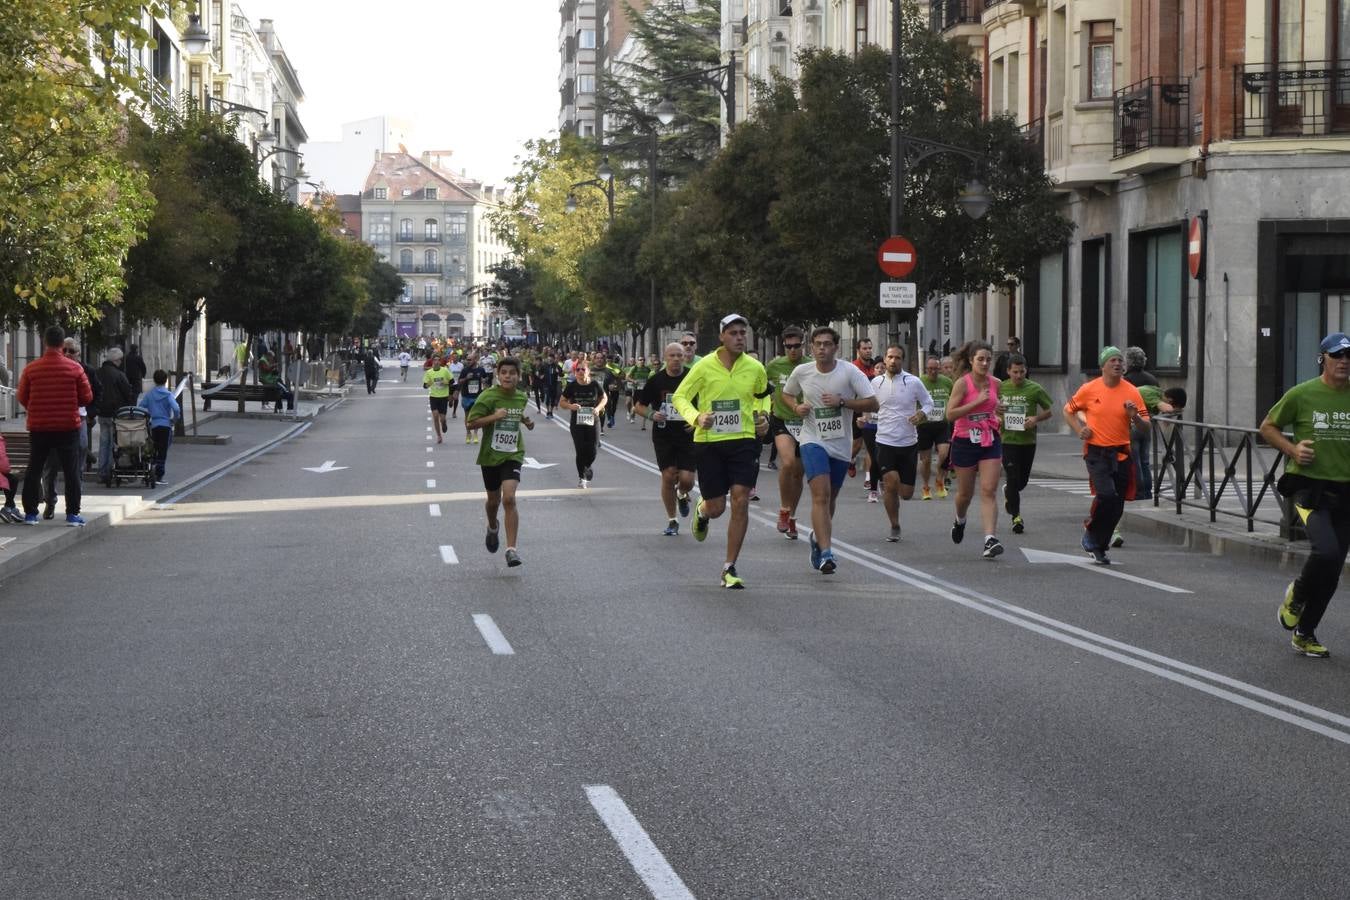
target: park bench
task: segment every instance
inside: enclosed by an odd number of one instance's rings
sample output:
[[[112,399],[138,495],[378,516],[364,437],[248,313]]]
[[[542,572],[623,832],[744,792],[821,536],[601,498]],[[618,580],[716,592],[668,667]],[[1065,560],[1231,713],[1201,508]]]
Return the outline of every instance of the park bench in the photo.
[[[209,411],[213,401],[225,401],[238,402],[241,387],[237,384],[226,384],[217,393],[212,391],[222,382],[205,382],[200,386],[203,399],[203,409]],[[281,396],[277,386],[252,383],[242,387],[245,402],[258,401],[265,406],[269,403],[275,405]]]

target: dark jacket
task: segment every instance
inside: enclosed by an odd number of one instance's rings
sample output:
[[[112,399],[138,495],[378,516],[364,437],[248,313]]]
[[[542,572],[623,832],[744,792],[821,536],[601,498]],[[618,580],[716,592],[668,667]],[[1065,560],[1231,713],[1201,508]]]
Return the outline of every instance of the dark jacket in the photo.
[[[77,430],[83,425],[78,408],[93,402],[93,391],[83,365],[66,357],[60,347],[49,347],[40,358],[29,363],[22,369],[16,394],[18,402],[27,410],[27,427],[30,432],[68,432]]]
[[[137,393],[120,367],[110,360],[105,360],[97,372],[97,382],[101,388],[101,395],[97,402],[97,416],[108,418],[112,418],[120,407],[136,405]]]
[[[125,377],[137,387],[147,374],[147,368],[143,358],[139,352],[129,352],[125,359]]]

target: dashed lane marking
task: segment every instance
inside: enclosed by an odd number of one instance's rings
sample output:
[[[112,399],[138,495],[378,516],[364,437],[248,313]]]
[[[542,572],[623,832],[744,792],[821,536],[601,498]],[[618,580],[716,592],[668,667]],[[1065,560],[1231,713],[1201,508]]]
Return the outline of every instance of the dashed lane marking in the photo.
[[[639,877],[656,900],[693,900],[693,895],[670,865],[617,792],[608,785],[586,785],[585,790],[589,800]]]
[[[444,563],[448,565],[457,565],[459,561],[452,545],[440,545],[439,549],[441,557]]]
[[[484,640],[495,655],[514,655],[514,650],[489,614],[473,614],[473,620]]]
[[[433,503],[429,505],[429,513],[431,517],[441,517],[441,507],[439,503]]]

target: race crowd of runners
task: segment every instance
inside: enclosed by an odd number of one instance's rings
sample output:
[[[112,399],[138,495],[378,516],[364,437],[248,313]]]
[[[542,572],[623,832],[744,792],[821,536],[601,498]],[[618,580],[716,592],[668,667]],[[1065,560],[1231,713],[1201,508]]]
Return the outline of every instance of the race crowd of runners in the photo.
[[[517,490],[525,457],[525,435],[537,422],[527,411],[531,402],[543,418],[567,415],[579,489],[591,487],[602,438],[620,416],[650,430],[668,536],[677,536],[685,519],[695,540],[705,542],[716,519],[727,518],[725,552],[718,579],[722,587],[742,590],[747,584],[737,569],[765,447],[780,487],[777,531],[789,540],[799,540],[798,506],[808,498],[810,565],[824,576],[839,568],[830,537],[838,498],[847,479],[861,472],[868,502],[881,503],[887,519],[886,542],[901,541],[900,501],[950,499],[953,509],[950,540],[963,545],[972,504],[977,506],[980,556],[994,561],[1005,551],[998,534],[1000,505],[1016,535],[1028,529],[1020,503],[1035,460],[1038,430],[1057,416],[1083,443],[1084,465],[1093,494],[1079,546],[1097,565],[1109,565],[1108,549],[1124,544],[1118,527],[1126,501],[1151,497],[1150,446],[1153,416],[1179,416],[1187,401],[1183,389],[1161,390],[1140,348],[1102,347],[1099,373],[1060,403],[1032,379],[1015,339],[998,355],[986,341],[970,340],[946,356],[928,355],[920,375],[906,369],[905,348],[893,344],[874,357],[871,341],[857,341],[851,359],[841,354],[841,336],[831,327],[786,328],[778,337],[780,354],[763,364],[749,348],[750,322],[734,312],[719,321],[719,345],[700,357],[695,336],[688,332],[653,358],[529,348],[508,356],[506,350],[431,348],[422,364],[438,443],[462,408],[466,443],[480,444],[476,459],[487,493],[485,546],[497,553],[504,519],[507,566],[519,566]],[[1315,438],[1327,439],[1327,421],[1350,432],[1350,337],[1337,333],[1321,343],[1327,363],[1320,378],[1292,388],[1263,424],[1262,435],[1290,459],[1282,492],[1293,495],[1312,542],[1312,557],[1279,606],[1280,623],[1294,632],[1293,649],[1308,657],[1329,655],[1311,632],[1335,589],[1350,543],[1350,452],[1328,452],[1330,474],[1319,477]],[[405,351],[399,359],[404,381],[413,357]]]

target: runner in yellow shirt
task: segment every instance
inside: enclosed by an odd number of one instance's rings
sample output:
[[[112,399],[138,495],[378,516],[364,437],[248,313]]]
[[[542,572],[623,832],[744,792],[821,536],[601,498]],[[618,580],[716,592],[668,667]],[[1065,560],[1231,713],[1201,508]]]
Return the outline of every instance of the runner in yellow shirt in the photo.
[[[694,438],[701,498],[697,506],[692,532],[698,542],[707,539],[709,520],[720,517],[725,510],[727,493],[731,495],[731,519],[728,528],[726,560],[720,576],[723,588],[744,589],[744,582],[734,568],[748,527],[749,500],[756,483],[759,468],[760,442],[768,432],[768,419],[760,410],[761,400],[770,394],[764,366],[745,352],[749,330],[748,319],[734,312],[720,320],[721,348],[695,362],[671,399],[684,421],[694,423]]]
[[[444,361],[438,357],[433,357],[432,367],[425,372],[422,386],[429,391],[430,405],[437,443],[443,443],[443,435],[447,429],[446,421],[452,382],[451,372],[444,365]]]

